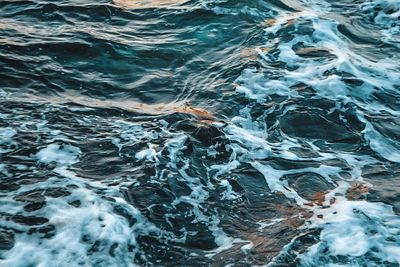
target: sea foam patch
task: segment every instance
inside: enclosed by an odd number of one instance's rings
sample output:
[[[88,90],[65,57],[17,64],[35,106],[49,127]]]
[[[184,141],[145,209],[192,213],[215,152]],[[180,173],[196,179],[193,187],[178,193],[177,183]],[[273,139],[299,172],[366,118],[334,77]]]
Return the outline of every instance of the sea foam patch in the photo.
[[[10,127],[5,127],[7,128],[0,128],[0,154],[5,153],[10,151],[12,145],[16,143],[13,142],[13,137],[17,134],[16,130]]]
[[[0,265],[11,266],[165,266],[251,265],[290,266],[399,266],[399,219],[396,208],[380,202],[374,182],[389,186],[390,203],[396,204],[396,184],[386,184],[398,175],[399,151],[397,121],[400,114],[397,98],[400,81],[398,61],[398,2],[393,0],[373,0],[360,3],[306,0],[292,1],[202,1],[196,3],[167,1],[116,1],[107,3],[71,1],[62,4],[51,2],[16,4],[11,2],[0,8],[9,17],[4,27],[6,44],[1,59],[12,67],[4,68],[11,78],[6,87],[16,83],[11,91],[22,92],[24,68],[34,62],[36,72],[27,74],[30,94],[26,97],[12,96],[0,106],[0,192]],[[38,23],[32,34],[18,26],[28,18]],[[57,14],[50,28],[42,16],[49,7]],[[82,91],[64,99],[47,95],[69,95],[70,87],[76,88],[77,80]],[[240,51],[249,47],[253,52],[249,61],[240,60]],[[58,43],[39,38],[37,29],[51,29],[45,36]],[[73,47],[74,57],[64,57],[65,48]],[[195,109],[187,100],[203,106]],[[37,104],[35,95],[45,94]],[[363,178],[367,173],[370,184],[366,185]],[[60,28],[66,35],[59,37]]]
[[[349,200],[344,196],[349,181],[362,180],[363,168],[369,164],[379,162],[380,157],[390,162],[398,162],[397,140],[393,140],[377,131],[364,115],[392,114],[394,120],[398,115],[398,110],[376,100],[375,95],[382,91],[393,92],[399,85],[399,69],[395,58],[381,58],[374,60],[355,47],[340,30],[340,25],[335,16],[330,16],[332,11],[327,3],[312,3],[304,0],[304,10],[296,13],[281,12],[281,16],[267,24],[266,33],[268,35],[267,50],[260,50],[261,55],[260,60],[272,66],[265,69],[246,69],[236,81],[238,85],[236,92],[250,100],[261,104],[280,99],[280,105],[275,104],[275,112],[285,105],[290,106],[286,110],[297,111],[298,107],[293,102],[298,102],[305,98],[310,98],[323,103],[324,99],[335,101],[335,106],[329,109],[328,113],[348,111],[350,106],[356,109],[356,119],[365,125],[358,130],[363,136],[363,142],[379,155],[375,158],[362,153],[344,153],[330,151],[329,147],[335,144],[328,141],[312,140],[314,136],[324,139],[323,135],[307,134],[312,139],[304,142],[311,144],[315,155],[313,159],[321,164],[319,168],[291,168],[287,166],[282,169],[270,166],[274,158],[285,154],[272,144],[264,141],[251,142],[251,146],[238,140],[238,132],[246,132],[249,136],[246,140],[256,140],[252,130],[253,125],[240,125],[240,130],[233,132],[227,128],[233,141],[239,141],[241,146],[234,154],[239,155],[253,155],[261,153],[255,147],[266,151],[265,156],[256,159],[251,165],[263,174],[271,191],[281,193],[306,208],[310,205],[314,215],[309,224],[303,225],[304,229],[320,228],[319,242],[299,256],[301,266],[314,266],[322,264],[350,264],[354,266],[361,266],[369,262],[374,265],[385,264],[399,264],[397,229],[396,225],[399,219],[390,206],[380,203]],[[313,205],[313,199],[304,200],[289,186],[287,174],[313,172],[320,175],[337,188],[329,193],[325,191],[324,204]],[[389,25],[390,15],[397,16],[398,9],[397,2],[389,1],[372,1],[364,3],[363,10],[373,7],[381,9],[374,20],[382,26]],[[323,161],[338,158],[346,162],[347,167],[329,163],[327,168],[323,168]],[[292,145],[288,147],[293,149],[302,144],[301,138],[295,142],[289,139]],[[392,31],[392,35],[395,39],[396,23],[392,23],[390,28],[382,31]],[[317,124],[309,127],[297,128],[311,131],[319,131]],[[306,25],[313,30],[308,33],[301,30]],[[351,125],[342,115],[340,123]],[[273,66],[281,64],[288,67],[282,69]],[[268,149],[255,145],[263,142]],[[235,156],[242,163],[246,157]],[[386,38],[382,36],[382,41],[394,42]],[[300,157],[294,158],[301,161]]]
[[[372,203],[364,201],[350,201],[342,197],[337,197],[334,205],[330,208],[323,210],[319,210],[314,221],[314,226],[322,226],[322,230],[320,236],[320,243],[312,246],[306,254],[301,256],[303,266],[312,266],[321,262],[329,263],[333,264],[337,262],[339,256],[348,256],[347,262],[353,262],[353,264],[365,264],[378,265],[379,263],[388,264],[400,264],[400,259],[399,240],[398,236],[400,219],[393,211],[391,207],[382,203]]]
[[[78,157],[81,152],[79,148],[66,144],[51,144],[46,147],[40,150],[36,155],[39,162],[47,164],[52,162],[56,163],[61,166],[67,166],[77,162]]]

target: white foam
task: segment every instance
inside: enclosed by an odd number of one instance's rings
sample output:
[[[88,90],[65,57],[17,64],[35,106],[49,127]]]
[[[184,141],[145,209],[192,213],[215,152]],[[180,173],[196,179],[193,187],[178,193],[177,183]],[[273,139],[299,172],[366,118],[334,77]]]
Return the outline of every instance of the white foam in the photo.
[[[224,148],[230,155],[226,162],[215,164],[208,168],[209,177],[198,177],[191,172],[192,165],[191,158],[186,155],[186,144],[191,141],[186,134],[168,131],[168,122],[159,121],[162,130],[158,132],[146,129],[138,123],[121,120],[112,123],[112,128],[117,137],[111,137],[120,153],[126,148],[147,144],[147,149],[131,153],[137,160],[154,162],[156,174],[149,178],[151,182],[163,184],[167,176],[176,178],[190,189],[189,193],[180,196],[165,204],[176,208],[181,203],[189,204],[193,222],[205,225],[212,234],[217,247],[206,255],[212,257],[225,250],[232,248],[235,243],[244,243],[240,250],[247,255],[255,244],[231,237],[223,231],[217,212],[206,210],[209,194],[208,190],[223,189],[220,200],[233,201],[240,199],[240,194],[235,193],[229,181],[232,172],[240,167],[253,168],[262,174],[269,189],[274,193],[283,193],[288,199],[293,200],[302,208],[312,210],[315,215],[302,229],[321,228],[320,241],[300,257],[304,266],[340,266],[330,260],[331,256],[344,256],[351,260],[371,254],[382,261],[400,263],[400,253],[398,237],[400,221],[389,205],[361,201],[350,201],[344,197],[349,187],[349,181],[362,181],[362,167],[378,161],[368,156],[349,152],[335,152],[321,149],[311,140],[297,140],[281,134],[282,139],[275,143],[268,141],[268,130],[279,128],[279,122],[266,126],[266,115],[284,107],[283,114],[297,109],[297,105],[291,105],[289,100],[303,98],[303,94],[292,88],[300,83],[312,88],[315,92],[314,99],[329,99],[336,102],[336,109],[343,111],[345,105],[349,104],[359,112],[359,118],[366,126],[362,133],[369,146],[384,159],[398,163],[400,155],[397,143],[378,132],[363,114],[379,114],[383,112],[397,117],[400,112],[375,100],[374,94],[381,91],[397,91],[400,78],[396,58],[371,59],[355,49],[338,30],[339,22],[330,12],[329,3],[324,1],[305,0],[299,2],[302,12],[290,13],[274,10],[279,15],[274,24],[266,28],[267,43],[260,46],[261,65],[268,67],[268,75],[263,74],[260,69],[246,69],[236,80],[236,91],[252,103],[240,110],[238,115],[223,125],[215,123],[224,133],[229,142]],[[15,247],[5,253],[0,263],[6,266],[33,265],[37,266],[72,265],[82,262],[84,266],[133,266],[133,258],[138,255],[145,259],[137,244],[137,236],[152,235],[158,239],[183,243],[188,233],[182,228],[182,235],[177,236],[161,229],[151,223],[131,204],[125,201],[120,189],[133,181],[111,186],[82,178],[67,168],[78,161],[81,152],[79,148],[68,144],[67,138],[57,136],[58,141],[63,139],[65,144],[53,143],[42,149],[34,156],[37,161],[46,164],[55,163],[54,176],[43,182],[17,189],[18,194],[41,188],[74,186],[69,196],[58,198],[46,198],[46,208],[31,213],[37,216],[45,216],[56,228],[55,236],[50,239],[41,239],[34,235],[21,234],[16,236]],[[323,208],[316,206],[311,208],[303,204],[312,200],[300,196],[289,184],[286,176],[310,172],[317,174],[337,188],[326,195]],[[382,41],[395,44],[398,11],[390,14],[380,11],[375,20],[386,37]],[[296,54],[294,46],[300,43],[328,51],[332,56],[316,59],[304,58]],[[290,166],[280,169],[269,164],[276,159],[313,161],[319,166],[294,169]],[[229,8],[215,7],[214,12],[233,15],[248,14],[260,18],[266,15],[253,8]],[[257,118],[252,115],[253,103],[262,104],[277,95],[287,99],[282,102],[265,108],[264,113]],[[1,212],[24,213],[23,207],[10,197],[1,199]],[[15,144],[13,139],[17,132],[12,127],[0,128],[0,143],[9,146]],[[378,6],[398,8],[398,0],[376,0],[360,6],[369,9]],[[316,157],[304,158],[291,152],[291,148],[303,147],[307,143]],[[340,75],[332,72],[344,72],[361,81],[362,85],[358,86],[349,85]],[[36,124],[37,130],[55,135],[62,135],[59,131],[51,131],[45,120]],[[117,206],[135,219],[135,223],[131,226],[127,219],[114,212]],[[269,222],[259,221],[260,229],[270,227],[285,219],[277,218]],[[309,25],[314,30],[310,36],[298,30],[300,23]],[[217,143],[206,151],[208,156],[215,157],[219,154]],[[93,255],[86,253],[96,241],[100,241],[99,251]],[[281,39],[280,31],[290,24],[294,24],[294,28]],[[8,221],[6,225],[25,232],[28,228]],[[108,254],[113,242],[118,244],[114,258]],[[268,55],[264,47],[277,51],[277,57]],[[77,208],[67,203],[74,200],[80,200],[81,206]],[[0,163],[0,171],[6,174],[8,166]],[[270,63],[280,63],[292,68],[282,68]],[[160,155],[166,156],[164,165],[159,161]],[[345,167],[337,167],[334,162],[340,161]],[[133,246],[133,252],[128,252],[128,246]],[[366,263],[365,259],[361,259],[359,265]],[[21,171],[27,168],[15,166]],[[81,241],[84,235],[89,241]]]
[[[5,145],[3,146],[9,147],[16,144],[13,140],[13,138],[17,133],[17,131],[10,127],[5,127],[7,128],[0,128],[0,145]],[[11,149],[9,148],[4,149],[0,147],[0,155],[11,151]]]
[[[263,165],[258,162],[255,162],[251,164],[253,167],[263,174],[268,185],[268,186],[272,192],[279,192],[283,193],[287,197],[291,199],[294,199],[298,204],[302,204],[306,201],[305,200],[297,194],[297,192],[288,186],[287,181],[281,179],[287,172],[285,171],[277,170],[267,165]]]
[[[254,246],[254,244],[252,243],[250,243],[241,247],[241,251],[246,254],[247,254],[251,251]]]
[[[0,134],[1,142],[4,143],[8,143],[12,142],[12,137],[14,137],[17,133],[14,129],[10,127],[5,127],[7,128],[0,128]]]
[[[133,206],[125,201],[119,188],[125,184],[114,186],[108,186],[98,181],[91,181],[80,177],[66,168],[77,161],[80,153],[79,148],[69,145],[51,144],[41,150],[34,156],[38,161],[46,164],[53,162],[57,164],[54,173],[64,178],[51,177],[47,180],[39,183],[26,185],[17,190],[14,194],[22,194],[33,190],[55,188],[67,188],[72,185],[70,195],[58,198],[52,198],[46,197],[46,207],[35,211],[29,215],[49,218],[49,224],[55,226],[55,235],[50,238],[42,238],[36,234],[30,235],[24,233],[16,235],[14,247],[10,250],[3,253],[0,265],[9,266],[21,266],[25,265],[44,266],[53,266],[56,262],[58,266],[80,265],[84,266],[135,266],[134,257],[141,253],[137,243],[136,238],[141,235],[153,235],[161,239],[175,239],[174,235],[163,231],[151,223]],[[23,207],[10,196],[2,200],[1,211],[7,213],[24,213]],[[133,225],[124,217],[117,214],[114,210],[117,206],[136,221]],[[6,226],[15,228],[25,232],[30,228],[10,221]],[[87,253],[96,242],[98,242],[98,252]],[[79,200],[79,207],[72,206],[68,203]],[[115,243],[114,256],[109,254]],[[133,248],[129,252],[129,246]]]
[[[136,159],[140,160],[155,161],[157,153],[153,148],[149,148],[147,149],[146,149],[136,153],[135,155]]]
[[[226,188],[226,189],[222,194],[221,200],[235,200],[239,198],[239,197],[233,190],[233,189],[228,180],[221,180],[220,183],[220,185]]]
[[[370,14],[374,14],[373,18],[376,25],[378,25],[381,27],[381,31],[384,36],[383,41],[394,45],[400,48],[400,24],[399,20],[400,12],[400,2],[396,0],[370,0],[362,4],[360,8],[363,11]],[[375,10],[379,11],[377,15],[375,15]],[[391,12],[386,12],[391,9]]]
[[[350,105],[357,110],[358,118],[366,125],[362,133],[369,146],[384,159],[398,163],[400,159],[399,143],[379,133],[365,117],[364,114],[389,114],[396,118],[400,115],[399,111],[376,100],[375,94],[379,92],[388,92],[392,95],[397,95],[400,78],[398,55],[388,57],[377,54],[373,58],[353,44],[337,29],[341,23],[340,16],[332,12],[327,1],[302,1],[302,12],[290,13],[278,11],[279,15],[265,30],[268,36],[267,43],[262,45],[270,51],[275,49],[279,51],[278,58],[259,49],[263,64],[268,70],[268,76],[255,68],[246,69],[235,82],[239,85],[235,91],[253,102],[264,103],[274,95],[283,96],[288,100],[282,103],[287,104],[292,98],[303,98],[302,94],[293,89],[297,84],[303,84],[315,91],[314,99],[328,99],[336,102],[336,106],[332,110],[347,112],[344,107]],[[287,152],[291,147],[299,147],[297,141],[284,136],[286,145],[267,143],[266,137],[253,129],[257,127],[257,119],[252,119],[247,108],[246,114],[242,114],[231,121],[235,124],[226,126],[227,137],[236,144],[228,146],[233,152],[230,160],[249,163],[263,175],[271,192],[280,192],[306,209],[311,209],[315,214],[309,227],[322,229],[319,243],[309,249],[301,258],[301,266],[340,266],[330,257],[345,256],[355,266],[366,266],[369,254],[383,262],[399,263],[398,240],[396,236],[399,232],[399,217],[394,214],[391,207],[382,203],[372,203],[365,201],[351,201],[343,197],[350,186],[348,181],[362,181],[362,167],[379,161],[370,156],[354,153],[321,152],[315,144],[308,143],[318,157],[313,157],[314,161],[339,159],[347,164],[346,168],[321,164],[320,167],[283,170],[273,168],[260,160],[275,157],[297,160],[302,158]],[[319,206],[311,208],[302,204],[309,201],[300,197],[294,189],[289,187],[284,175],[311,172],[321,175],[327,182],[338,187],[325,196],[324,209]],[[393,15],[380,11],[374,21],[382,27],[382,41],[395,44],[398,23],[399,1],[393,0],[367,1],[359,7],[364,10],[371,10],[375,7],[394,10]],[[327,51],[332,56],[315,58],[304,58],[296,54],[294,46],[301,43],[305,46]],[[339,72],[345,73],[361,82],[359,85],[349,85]],[[300,23],[309,25],[314,30],[310,36],[298,31]],[[281,38],[280,31],[290,24],[294,24],[294,28],[288,33],[284,30],[285,38]],[[293,68],[274,68],[277,62]],[[296,106],[289,104],[287,110],[296,110]],[[396,239],[391,243],[386,239]]]
[[[336,203],[329,208],[318,210],[317,215],[324,216],[321,218],[314,217],[313,223],[313,227],[321,227],[320,242],[309,249],[307,253],[301,257],[303,265],[308,266],[312,266],[318,263],[321,258],[328,259],[329,255],[335,256],[342,255],[340,256],[360,257],[370,253],[383,261],[391,262],[400,264],[400,252],[397,242],[388,241],[390,238],[396,240],[400,229],[399,225],[400,221],[399,217],[395,215],[391,207],[382,203],[372,203],[365,201],[350,201],[343,197],[336,197]],[[330,253],[326,254],[322,253],[323,249],[328,249]],[[365,258],[364,262],[369,262]]]
[[[61,145],[57,144],[51,144],[46,147],[42,149],[36,154],[36,158],[37,158],[39,162],[43,163],[48,164],[52,162],[59,164],[57,165],[66,166],[71,165],[77,162],[77,159],[81,151],[80,149],[71,145],[65,144]]]
[[[366,124],[365,128],[363,131],[365,139],[368,141],[370,147],[381,156],[386,159],[390,161],[400,163],[400,151],[391,141],[386,138],[376,130],[374,128],[371,123],[370,123],[363,117],[361,116],[358,118]]]

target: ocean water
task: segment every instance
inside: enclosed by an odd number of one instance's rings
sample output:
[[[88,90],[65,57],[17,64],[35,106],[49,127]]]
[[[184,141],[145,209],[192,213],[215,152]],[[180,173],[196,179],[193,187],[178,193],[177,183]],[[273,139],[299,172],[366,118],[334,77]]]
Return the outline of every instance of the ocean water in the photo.
[[[400,0],[191,0],[1,0],[0,5],[0,266],[30,267],[35,266],[320,266],[400,266]]]

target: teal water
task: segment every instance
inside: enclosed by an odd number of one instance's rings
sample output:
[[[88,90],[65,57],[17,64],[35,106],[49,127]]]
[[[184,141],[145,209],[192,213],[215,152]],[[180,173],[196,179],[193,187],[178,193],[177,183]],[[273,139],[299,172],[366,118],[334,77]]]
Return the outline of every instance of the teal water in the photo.
[[[0,266],[400,266],[400,260],[400,124],[400,4],[399,0],[321,1],[308,0],[232,1],[228,0],[148,1],[6,0],[0,4]]]

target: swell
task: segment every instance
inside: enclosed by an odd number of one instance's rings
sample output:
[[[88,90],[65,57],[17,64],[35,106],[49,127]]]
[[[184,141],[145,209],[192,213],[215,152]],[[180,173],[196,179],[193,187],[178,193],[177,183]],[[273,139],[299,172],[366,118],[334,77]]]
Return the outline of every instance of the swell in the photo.
[[[190,1],[176,7],[141,8],[109,2],[102,3],[3,1],[0,6],[3,15],[0,62],[2,66],[0,120],[1,263],[10,266],[38,265],[129,266],[224,266],[228,265],[323,266],[331,264],[385,266],[399,264],[398,212],[399,200],[398,181],[400,146],[398,142],[399,86],[397,3],[392,1],[365,1],[332,3],[323,1],[199,1]]]

